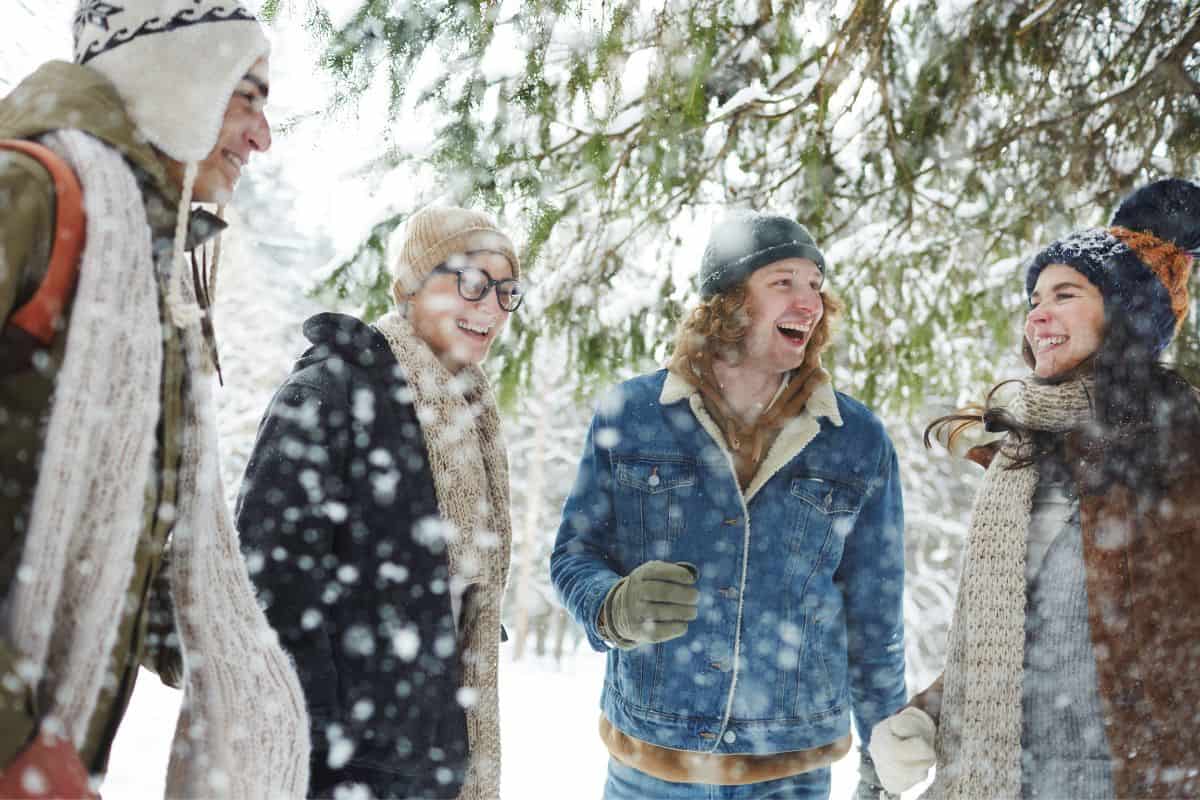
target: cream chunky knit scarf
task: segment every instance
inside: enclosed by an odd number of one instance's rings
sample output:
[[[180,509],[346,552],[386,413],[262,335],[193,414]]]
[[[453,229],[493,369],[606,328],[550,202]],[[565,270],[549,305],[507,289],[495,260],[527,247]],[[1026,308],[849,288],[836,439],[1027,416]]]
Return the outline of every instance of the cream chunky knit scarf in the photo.
[[[973,510],[953,624],[949,637],[942,706],[936,744],[938,771],[927,796],[968,800],[983,798],[1015,798],[1020,795],[1021,705],[1024,646],[1026,536],[1039,472],[1036,465],[1014,470],[1007,468],[1013,462],[1002,446],[987,471]],[[1091,381],[1074,380],[1053,386],[1027,381],[1009,410],[1020,423],[1037,430],[1060,433],[1079,427],[1093,416]]]
[[[143,197],[130,169],[116,151],[80,131],[61,131],[42,140],[72,166],[83,186],[87,233],[63,365],[57,379],[21,565],[4,608],[2,631],[23,656],[22,677],[37,689],[45,727],[81,745],[103,684],[125,606],[144,510],[145,485],[150,476],[159,415],[162,350],[158,285]],[[187,364],[185,423],[169,578],[184,659],[184,699],[168,771],[167,795],[174,797],[277,798],[302,796],[308,782],[308,727],[302,690],[295,673],[256,602],[221,489],[215,428],[198,324],[184,331]],[[169,257],[157,267],[168,282],[177,263]]]
[[[500,607],[508,572],[511,549],[508,464],[497,408],[485,375],[478,367],[470,366],[453,375],[440,362],[407,320],[392,312],[374,325],[385,336],[415,395],[415,404],[429,456],[440,514],[449,527],[448,555],[451,581],[468,586],[460,626],[464,687],[474,696],[467,710],[470,764],[460,800],[494,800],[500,796],[500,741],[498,688]]]

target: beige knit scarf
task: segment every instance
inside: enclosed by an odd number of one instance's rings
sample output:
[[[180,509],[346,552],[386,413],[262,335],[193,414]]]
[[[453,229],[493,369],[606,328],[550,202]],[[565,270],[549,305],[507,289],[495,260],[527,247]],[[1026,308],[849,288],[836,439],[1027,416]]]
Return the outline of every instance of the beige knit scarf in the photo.
[[[42,140],[71,165],[82,183],[88,231],[64,357],[51,406],[40,473],[18,576],[7,598],[0,631],[22,653],[22,677],[37,689],[44,728],[82,744],[106,674],[127,599],[159,420],[162,353],[158,284],[142,194],[130,169],[116,151],[80,131],[61,131]],[[184,700],[168,770],[167,794],[172,797],[279,798],[302,796],[308,783],[308,726],[302,690],[295,673],[256,602],[222,493],[214,419],[198,324],[184,331],[187,364],[185,423],[169,578],[185,668]],[[162,279],[170,281],[174,258],[157,265]]]
[[[386,338],[413,391],[417,413],[429,455],[440,514],[447,526],[450,581],[468,584],[460,630],[465,686],[473,697],[467,709],[470,764],[460,800],[496,800],[500,789],[500,737],[498,691],[500,607],[508,572],[511,548],[508,464],[499,415],[485,374],[474,365],[451,375],[405,318],[392,312],[374,324]]]
[[[1015,470],[1007,468],[1013,461],[1002,446],[986,473],[974,506],[953,623],[949,637],[942,706],[936,744],[937,760],[936,777],[926,796],[950,799],[1013,798],[1020,796],[1021,704],[1024,646],[1026,537],[1038,475],[1036,464]],[[1049,385],[1027,380],[1009,410],[1021,424],[1038,430],[1061,433],[1078,427],[1093,416],[1091,379]]]

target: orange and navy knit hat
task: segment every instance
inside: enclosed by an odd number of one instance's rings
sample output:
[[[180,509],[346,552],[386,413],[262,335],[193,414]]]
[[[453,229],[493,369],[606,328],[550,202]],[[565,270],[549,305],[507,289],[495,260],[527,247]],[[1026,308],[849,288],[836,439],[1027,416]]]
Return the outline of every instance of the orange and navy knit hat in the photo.
[[[1155,356],[1166,348],[1185,319],[1190,305],[1188,283],[1196,254],[1200,249],[1200,184],[1172,177],[1139,187],[1122,201],[1107,227],[1078,231],[1047,246],[1032,259],[1026,274],[1027,297],[1031,297],[1041,270],[1054,263],[1075,268],[1101,291],[1107,318],[1115,314],[1127,315],[1136,336],[1145,342]]]

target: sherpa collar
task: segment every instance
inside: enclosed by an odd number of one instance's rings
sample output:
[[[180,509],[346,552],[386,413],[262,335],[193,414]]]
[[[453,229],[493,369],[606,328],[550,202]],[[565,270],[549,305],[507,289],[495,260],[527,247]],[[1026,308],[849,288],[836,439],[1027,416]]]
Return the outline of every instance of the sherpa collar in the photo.
[[[786,422],[744,493],[747,504],[768,481],[806,447],[820,431],[819,417],[824,417],[837,427],[841,427],[843,423],[838,407],[835,393],[830,383],[824,382],[814,390],[802,412]],[[732,467],[732,457],[722,432],[705,407],[700,392],[683,378],[668,370],[659,399],[661,404],[670,405],[686,399],[698,421],[729,458]]]
[[[826,417],[835,427],[841,427],[843,423],[838,407],[835,393],[830,383],[826,382],[815,388],[806,406],[806,411],[814,417]],[[660,394],[659,402],[664,405],[670,405],[694,395],[699,395],[699,390],[673,372],[669,371]]]

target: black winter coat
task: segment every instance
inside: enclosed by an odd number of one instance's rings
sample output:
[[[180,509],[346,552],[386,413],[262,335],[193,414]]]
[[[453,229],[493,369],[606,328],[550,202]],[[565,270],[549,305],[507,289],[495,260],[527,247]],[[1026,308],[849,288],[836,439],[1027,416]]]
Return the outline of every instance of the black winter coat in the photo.
[[[260,426],[238,499],[237,522],[250,571],[269,619],[296,662],[312,718],[313,771],[310,793],[326,797],[338,782],[364,782],[380,797],[455,797],[461,787],[467,760],[466,717],[455,696],[461,685],[460,656],[448,587],[448,557],[443,543],[419,536],[421,524],[438,516],[436,492],[412,392],[383,335],[353,317],[328,313],[308,319],[303,331],[312,344],[275,395]]]

